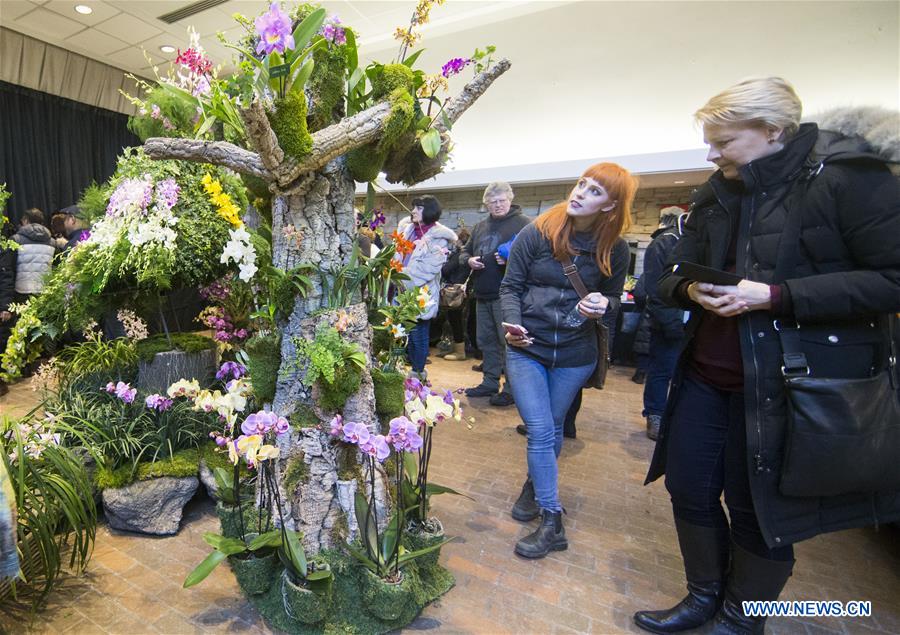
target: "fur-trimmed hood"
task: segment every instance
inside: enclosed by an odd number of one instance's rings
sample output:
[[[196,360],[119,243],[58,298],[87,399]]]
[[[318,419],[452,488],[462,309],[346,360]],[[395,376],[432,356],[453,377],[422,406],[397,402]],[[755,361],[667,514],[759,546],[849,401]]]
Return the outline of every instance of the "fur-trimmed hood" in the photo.
[[[429,239],[444,239],[450,244],[456,243],[457,237],[456,233],[444,225],[439,222],[435,222],[433,226],[428,231],[427,235]],[[405,235],[413,221],[407,217],[400,220],[398,224],[398,231]]]
[[[864,139],[873,153],[892,163],[900,163],[900,113],[879,107],[841,107],[827,110],[810,117],[807,121],[815,121],[821,130],[833,131],[849,137],[860,137]]]

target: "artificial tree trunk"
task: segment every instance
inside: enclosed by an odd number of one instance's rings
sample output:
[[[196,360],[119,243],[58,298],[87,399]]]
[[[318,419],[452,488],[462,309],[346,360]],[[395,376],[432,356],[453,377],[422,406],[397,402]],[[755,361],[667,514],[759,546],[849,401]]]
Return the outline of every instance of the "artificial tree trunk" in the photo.
[[[328,434],[328,422],[334,413],[322,411],[315,403],[313,391],[300,381],[306,370],[305,360],[297,360],[292,337],[313,338],[318,323],[335,323],[337,310],[321,312],[326,300],[321,279],[332,287],[333,271],[348,264],[356,234],[354,203],[355,185],[344,164],[343,154],[380,139],[391,105],[384,101],[313,134],[313,152],[300,162],[285,156],[258,100],[241,113],[252,151],[228,143],[188,139],[152,138],[145,143],[146,154],[155,159],[178,159],[217,164],[265,180],[273,194],[272,205],[273,265],[286,270],[303,263],[313,264],[319,274],[306,298],[298,297],[292,315],[283,327],[282,360],[273,408],[281,415],[289,416],[301,406],[312,407],[322,426],[294,429],[289,440],[281,441],[278,468],[281,473],[291,461],[304,461],[303,477],[291,491],[282,491],[282,500],[287,500],[286,521],[304,533],[304,547],[310,555],[354,534],[355,522],[352,509],[348,509],[346,491],[339,495],[338,474],[338,454]],[[441,171],[450,147],[447,125],[456,121],[511,64],[501,59],[497,64],[476,76],[456,98],[447,101],[445,115],[433,125],[442,135],[442,149],[436,158],[427,159],[414,139],[407,151],[412,160],[386,167],[388,181],[411,184],[432,177]],[[371,376],[372,346],[365,306],[357,303],[343,309],[351,315],[350,325],[343,336],[358,345],[366,354],[367,364],[359,390],[349,398],[343,409],[344,420],[366,423],[374,434],[379,431]],[[376,481],[376,507],[388,512],[383,474]],[[289,224],[304,234],[300,244],[284,235],[283,228]],[[386,514],[379,514],[382,524]]]

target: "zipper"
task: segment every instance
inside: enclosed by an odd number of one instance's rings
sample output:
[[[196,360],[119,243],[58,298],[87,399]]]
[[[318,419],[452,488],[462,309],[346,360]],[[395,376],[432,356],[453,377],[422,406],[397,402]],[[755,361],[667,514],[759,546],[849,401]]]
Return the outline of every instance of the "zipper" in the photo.
[[[561,303],[564,298],[565,291],[561,287],[560,291],[560,295],[554,310],[555,323],[554,330],[554,340],[553,355],[551,364],[551,368],[555,368],[557,356],[558,340],[559,318],[560,311],[559,311]]]
[[[748,323],[747,335],[750,345],[754,368],[754,381],[756,400],[756,422],[757,444],[756,453],[754,457],[755,465],[754,469],[756,474],[763,472],[765,468],[764,459],[762,453],[764,449],[760,407],[761,402],[760,385],[760,374],[753,336],[753,330]],[[752,230],[756,207],[756,192],[751,195],[749,221],[747,231],[747,238],[745,250],[744,275],[750,270],[750,250]],[[750,320],[749,314],[746,319]]]

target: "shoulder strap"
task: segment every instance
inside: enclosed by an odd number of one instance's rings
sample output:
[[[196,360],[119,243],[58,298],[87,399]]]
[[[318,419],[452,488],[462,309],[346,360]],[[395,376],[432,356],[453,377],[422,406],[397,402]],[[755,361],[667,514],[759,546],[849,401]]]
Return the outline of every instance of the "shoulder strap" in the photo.
[[[563,265],[563,272],[581,298],[583,298],[590,293],[589,292],[578,272],[576,266],[567,254],[557,260]]]

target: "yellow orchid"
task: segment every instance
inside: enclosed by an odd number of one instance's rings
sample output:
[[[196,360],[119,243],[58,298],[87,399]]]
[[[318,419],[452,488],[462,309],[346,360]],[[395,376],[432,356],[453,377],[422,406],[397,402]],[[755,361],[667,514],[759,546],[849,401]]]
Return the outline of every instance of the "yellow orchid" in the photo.
[[[280,454],[280,450],[275,446],[266,444],[268,445],[262,445],[258,450],[256,454],[256,459],[261,462],[266,460],[273,459],[273,460],[278,458]]]
[[[237,442],[237,449],[244,457],[248,464],[256,464],[258,451],[262,445],[262,436],[257,434],[258,435],[241,436]]]
[[[240,455],[236,447],[236,443],[233,441],[229,441],[227,445],[228,447],[229,460],[233,465],[237,465],[240,460]]]

